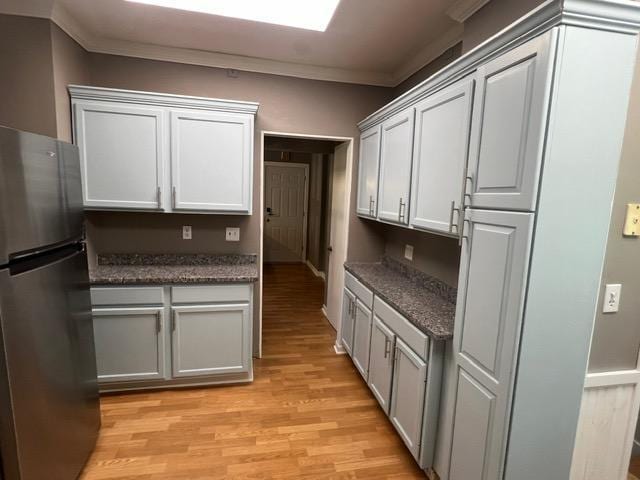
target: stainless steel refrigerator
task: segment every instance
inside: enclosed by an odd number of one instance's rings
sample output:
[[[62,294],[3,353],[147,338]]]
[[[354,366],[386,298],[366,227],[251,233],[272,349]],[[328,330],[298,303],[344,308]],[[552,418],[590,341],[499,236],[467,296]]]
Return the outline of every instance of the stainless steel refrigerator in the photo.
[[[3,480],[71,480],[77,478],[95,445],[100,421],[87,262],[84,239],[80,169],[77,146],[42,136],[0,127],[0,448]]]

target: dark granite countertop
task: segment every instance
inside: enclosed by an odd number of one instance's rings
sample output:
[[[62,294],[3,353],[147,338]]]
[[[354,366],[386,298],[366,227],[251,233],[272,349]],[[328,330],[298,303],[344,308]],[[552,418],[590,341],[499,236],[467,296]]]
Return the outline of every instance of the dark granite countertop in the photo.
[[[384,257],[382,261],[377,263],[346,263],[345,268],[379,297],[403,315],[420,330],[435,340],[448,340],[452,338],[455,314],[457,290],[430,276],[403,264],[391,258]]]
[[[111,254],[98,256],[97,266],[89,271],[91,285],[142,284],[185,284],[228,283],[255,282],[258,278],[258,268],[256,255],[218,255],[196,254]]]

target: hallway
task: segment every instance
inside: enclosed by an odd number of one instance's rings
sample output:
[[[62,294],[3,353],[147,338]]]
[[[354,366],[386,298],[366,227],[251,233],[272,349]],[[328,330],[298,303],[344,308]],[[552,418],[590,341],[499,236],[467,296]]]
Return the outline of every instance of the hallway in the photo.
[[[425,478],[348,358],[334,353],[335,332],[321,313],[323,283],[302,265],[264,265],[263,359],[254,360],[254,383],[245,385],[102,396],[102,428],[98,445],[81,479],[86,480],[113,479],[156,480],[237,479],[414,479]]]

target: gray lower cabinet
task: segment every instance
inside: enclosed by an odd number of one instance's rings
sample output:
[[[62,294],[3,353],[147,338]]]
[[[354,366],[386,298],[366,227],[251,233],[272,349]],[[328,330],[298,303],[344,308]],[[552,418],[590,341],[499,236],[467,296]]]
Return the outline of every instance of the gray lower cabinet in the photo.
[[[98,376],[98,380],[102,382],[109,382],[160,379],[164,377],[164,344],[162,332],[163,321],[163,307],[133,308],[101,308],[93,310],[93,320]]]
[[[249,336],[250,323],[248,303],[238,305],[205,305],[172,307],[172,361],[174,377],[211,375],[247,372],[249,368],[250,350]]]
[[[354,321],[353,319],[355,307],[355,295],[349,290],[345,288],[343,294],[342,320],[340,333],[341,337],[341,342],[346,351],[350,355],[352,355],[353,338],[354,330]]]
[[[380,404],[381,407],[388,415],[390,407],[392,380],[393,376],[395,340],[397,336],[374,314],[371,336],[368,384],[372,392]]]
[[[465,216],[468,223],[467,233],[463,243],[453,347],[457,366],[457,383],[449,480],[492,480],[502,478],[518,351],[518,342],[523,313],[528,263],[534,217],[532,213],[509,212],[469,209]]]
[[[365,380],[369,379],[368,378],[371,334],[372,316],[371,310],[358,299],[355,304],[354,327],[353,344],[352,357],[354,364]]]
[[[112,391],[150,386],[174,386],[194,384],[252,381],[252,286],[248,284],[216,284],[218,285],[93,287],[91,291],[98,377],[102,389]]]
[[[396,342],[391,403],[389,415],[393,424],[413,456],[419,458],[424,410],[425,391],[427,376],[427,364],[405,344],[399,337]]]

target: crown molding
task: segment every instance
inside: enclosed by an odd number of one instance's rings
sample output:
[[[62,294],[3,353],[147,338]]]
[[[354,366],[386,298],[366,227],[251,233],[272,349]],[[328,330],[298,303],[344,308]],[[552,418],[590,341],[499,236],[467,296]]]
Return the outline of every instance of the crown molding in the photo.
[[[433,60],[462,39],[462,25],[452,28],[400,66],[397,71],[389,73],[383,72],[355,70],[287,62],[187,48],[173,47],[111,39],[100,37],[87,29],[62,6],[52,0],[35,0],[28,2],[21,0],[8,0],[0,8],[0,13],[44,18],[48,18],[86,50],[90,52],[203,66],[301,78],[306,79],[387,87],[395,87],[418,70]]]
[[[458,0],[445,12],[449,17],[458,22],[463,23],[472,15],[489,2],[491,0]]]
[[[357,124],[361,131],[380,123],[445,86],[473,72],[482,64],[523,43],[557,26],[563,25],[605,30],[624,34],[637,35],[640,30],[640,2],[629,0],[548,0],[532,11],[443,68],[421,83],[398,97]]]
[[[111,101],[122,103],[128,103],[169,107],[214,110],[223,112],[256,115],[260,103],[191,96],[170,94],[162,94],[151,92],[85,86],[69,85],[68,89],[72,100]]]
[[[437,40],[428,44],[422,49],[412,58],[401,66],[395,73],[392,78],[393,87],[398,85],[422,68],[430,63],[441,55],[447,50],[462,41],[464,28],[463,24],[458,24],[453,27],[439,36]]]

